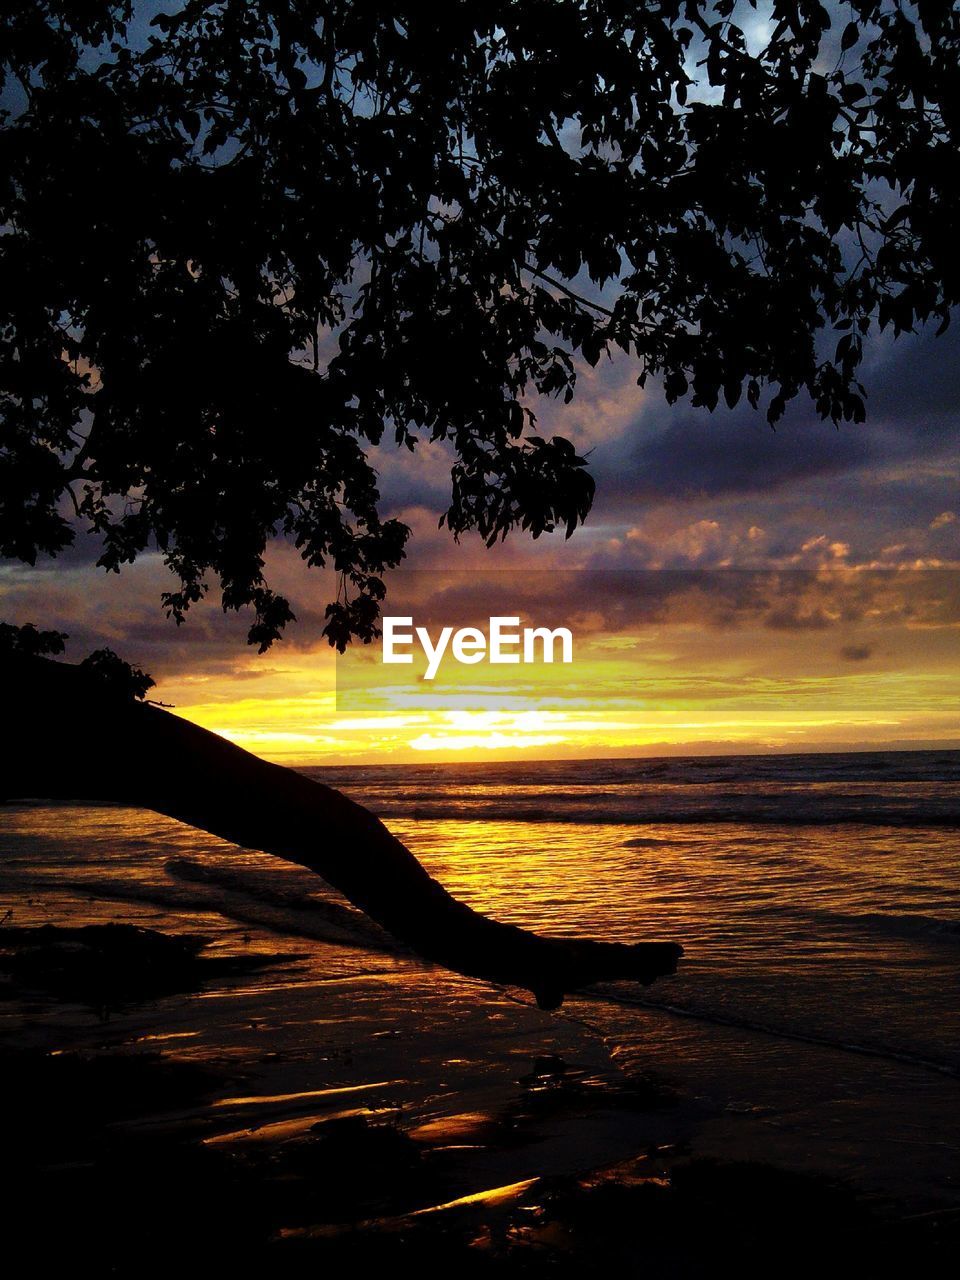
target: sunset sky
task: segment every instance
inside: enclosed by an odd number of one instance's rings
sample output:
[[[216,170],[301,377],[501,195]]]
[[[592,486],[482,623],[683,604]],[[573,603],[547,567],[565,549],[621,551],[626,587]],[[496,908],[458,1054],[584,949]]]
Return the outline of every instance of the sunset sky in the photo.
[[[960,745],[960,551],[957,425],[960,349],[952,331],[942,338],[876,339],[867,359],[868,422],[836,428],[796,404],[774,433],[749,407],[714,412],[666,406],[655,384],[641,391],[625,358],[582,369],[579,393],[571,405],[536,404],[541,431],[565,434],[589,455],[599,492],[591,519],[572,539],[513,537],[489,552],[473,537],[457,546],[436,524],[449,496],[449,457],[442,446],[426,444],[412,457],[386,446],[375,451],[386,511],[413,526],[407,566],[428,573],[396,574],[386,613],[413,599],[418,623],[475,625],[493,612],[520,613],[526,626],[568,620],[576,636],[572,667],[459,668],[430,685],[379,663],[379,645],[337,661],[320,633],[333,578],[303,566],[293,548],[277,543],[267,563],[271,584],[289,593],[298,619],[285,640],[261,657],[245,646],[246,618],[222,614],[213,596],[179,628],[165,619],[158,601],[170,578],[155,555],[114,576],[93,568],[97,548],[85,534],[59,561],[0,567],[3,617],[67,631],[69,659],[106,644],[156,676],[156,695],[184,715],[267,757],[291,763],[479,759]],[[648,570],[718,571],[707,577],[651,574]]]

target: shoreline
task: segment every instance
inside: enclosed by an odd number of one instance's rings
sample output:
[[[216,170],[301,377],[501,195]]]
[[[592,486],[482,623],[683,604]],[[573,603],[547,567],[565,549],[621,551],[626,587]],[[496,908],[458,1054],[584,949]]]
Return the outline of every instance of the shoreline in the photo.
[[[5,1077],[6,1170],[15,1186],[7,1207],[16,1237],[75,1259],[109,1260],[115,1274],[142,1275],[191,1264],[314,1276],[317,1265],[394,1264],[398,1254],[425,1268],[553,1274],[569,1262],[583,1273],[654,1266],[665,1275],[706,1275],[718,1259],[777,1258],[777,1276],[805,1248],[827,1250],[826,1230],[845,1241],[853,1268],[892,1257],[940,1265],[960,1214],[957,1080],[888,1054],[852,1054],[825,1035],[858,1033],[874,1047],[885,1039],[878,975],[895,1003],[924,983],[929,998],[913,1010],[919,1045],[949,1046],[952,1021],[934,998],[955,961],[955,940],[940,906],[927,917],[865,917],[873,933],[853,932],[855,903],[798,919],[781,954],[769,951],[770,916],[733,897],[752,866],[801,877],[808,865],[861,875],[860,847],[843,847],[840,834],[794,835],[790,862],[752,827],[716,849],[693,827],[676,840],[647,827],[620,844],[595,827],[530,846],[526,827],[408,824],[411,846],[444,884],[500,917],[569,934],[602,921],[610,938],[648,935],[691,903],[684,974],[650,990],[617,985],[574,996],[554,1015],[507,991],[433,968],[401,950],[307,872],[140,811],[62,806],[6,813],[0,889],[13,914],[0,929],[0,1039]],[[177,946],[140,991],[132,953],[78,966],[83,928],[117,923],[162,935]],[[11,971],[5,937],[43,925],[71,929],[42,961]],[[907,851],[920,890],[939,860],[940,839],[917,830]],[[873,832],[876,866],[902,867],[900,836]],[[830,995],[837,1010],[810,1023],[810,1000]],[[790,1032],[807,1025],[824,1031],[820,1038]],[[743,1026],[745,1009],[765,1025]]]
[[[737,1257],[774,1222],[793,1231],[814,1211],[848,1236],[852,1257],[876,1239],[939,1259],[957,1209],[898,1202],[816,1170],[756,1159],[756,1116],[738,1115],[682,1091],[676,1073],[633,1069],[578,1012],[551,1016],[508,994],[404,959],[389,971],[323,974],[334,948],[314,943],[309,956],[268,953],[265,937],[212,949],[219,954],[253,948],[248,973],[214,968],[189,990],[129,1002],[105,1014],[80,996],[69,1002],[35,984],[8,990],[1,1006],[7,1071],[21,1119],[8,1115],[8,1157],[28,1198],[14,1219],[36,1231],[36,1211],[69,1222],[70,1256],[105,1256],[98,1214],[119,1215],[116,1268],[147,1232],[161,1229],[164,1246],[218,1258],[254,1256],[284,1277],[324,1261],[385,1257],[400,1250],[415,1261],[483,1267],[508,1264],[529,1275],[564,1261],[634,1257],[633,1214],[657,1237],[650,1247],[681,1276],[700,1274],[700,1253],[656,1232],[665,1213],[676,1230],[716,1232],[718,1207],[738,1205],[742,1223],[728,1243]],[[206,1205],[198,1221],[182,1200],[186,1189]],[[235,1196],[246,1206],[238,1240]]]

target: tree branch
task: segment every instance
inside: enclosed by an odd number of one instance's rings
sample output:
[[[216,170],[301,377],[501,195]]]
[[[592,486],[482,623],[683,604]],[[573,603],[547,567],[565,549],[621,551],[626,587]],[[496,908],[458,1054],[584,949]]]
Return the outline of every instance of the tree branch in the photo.
[[[417,954],[462,974],[531,990],[542,1008],[558,1007],[566,993],[597,981],[630,978],[648,983],[675,970],[682,948],[672,942],[627,944],[546,937],[487,918],[452,897],[374,815],[338,792],[292,770],[263,761],[230,742],[156,706],[114,697],[79,667],[47,660],[10,658],[0,668],[0,698],[5,706],[7,736],[16,747],[12,767],[4,772],[5,792],[11,796],[86,801],[109,801],[151,809],[245,847],[258,849],[311,869]],[[83,725],[82,741],[59,732],[67,708],[76,724]]]

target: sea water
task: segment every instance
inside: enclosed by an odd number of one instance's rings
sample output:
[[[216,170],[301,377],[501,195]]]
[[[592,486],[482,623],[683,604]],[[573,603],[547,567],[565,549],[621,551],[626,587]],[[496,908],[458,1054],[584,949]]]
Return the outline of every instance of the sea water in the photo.
[[[824,1168],[885,1188],[954,1194],[960,1184],[960,847],[960,752],[935,751],[305,769],[310,776],[342,790],[377,813],[451,892],[481,911],[544,933],[628,941],[676,939],[686,951],[677,976],[646,989],[628,982],[606,984],[569,1000],[559,1016],[581,1020],[627,1070],[665,1074],[713,1115],[713,1142],[722,1153],[772,1156]],[[309,872],[150,814],[110,807],[11,807],[0,815],[0,889],[16,923],[55,921],[66,901],[88,903],[86,919],[128,918],[164,929],[173,923],[209,934],[247,924],[329,943],[339,972],[389,969],[391,946]]]

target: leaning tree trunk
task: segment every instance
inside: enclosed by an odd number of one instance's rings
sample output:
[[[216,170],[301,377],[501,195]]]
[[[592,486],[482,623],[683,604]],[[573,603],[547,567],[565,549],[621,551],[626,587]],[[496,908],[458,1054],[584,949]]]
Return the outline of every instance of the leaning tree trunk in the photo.
[[[9,797],[114,802],[151,809],[245,847],[257,849],[310,868],[398,939],[422,956],[459,973],[531,990],[542,1008],[559,1007],[565,993],[600,980],[631,977],[646,983],[674,971],[682,948],[672,943],[623,944],[549,938],[487,918],[451,897],[374,815],[338,792],[291,769],[265,762],[221,737],[154,706],[118,696],[77,666],[46,660],[12,658],[0,667],[0,689],[10,764],[1,784]]]

